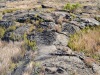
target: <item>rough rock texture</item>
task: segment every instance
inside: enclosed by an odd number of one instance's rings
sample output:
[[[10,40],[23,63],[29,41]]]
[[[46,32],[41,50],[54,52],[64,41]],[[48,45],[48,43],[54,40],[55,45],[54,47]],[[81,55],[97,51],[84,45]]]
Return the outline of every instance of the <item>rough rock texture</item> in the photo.
[[[32,60],[36,61],[35,62],[40,64],[41,67],[34,67],[33,69],[31,66],[31,73],[29,70],[30,75],[32,74],[35,75],[38,69],[41,73],[41,68],[43,69],[43,73],[46,75],[70,75],[74,74],[79,75],[95,75],[95,73],[96,73],[100,74],[99,70],[100,66],[99,66],[93,62],[90,62],[90,59],[86,59],[84,55],[73,52],[68,46],[67,48],[68,38],[69,40],[69,35],[74,34],[74,33],[79,31],[83,28],[89,25],[92,26],[98,26],[99,24],[99,22],[97,20],[93,19],[77,17],[72,21],[70,21],[70,17],[71,17],[67,12],[57,11],[54,12],[49,14],[47,13],[41,13],[43,14],[39,13],[36,18],[34,11],[32,12],[34,13],[30,12],[29,14],[25,14],[20,17],[14,17],[18,20],[15,20],[20,23],[23,23],[27,21],[27,19],[31,20],[22,26],[20,27],[19,27],[15,30],[12,32],[17,33],[15,34],[21,36],[25,33],[23,32],[28,32],[31,25],[27,25],[27,23],[35,24],[36,26],[36,28],[42,28],[42,32],[38,32],[37,29],[33,30],[27,37],[30,41],[35,40],[37,44],[38,49],[33,60],[30,54],[30,53],[24,57],[24,63],[17,67],[11,74],[12,75],[19,75],[26,74],[28,73],[24,71],[28,68],[27,67],[23,65],[30,64],[28,63]],[[38,26],[36,23],[36,21],[41,19],[44,20],[40,22]],[[90,67],[86,66],[89,65]],[[59,29],[61,31],[58,31]],[[17,15],[19,15],[18,13]],[[57,29],[58,26],[58,30]],[[53,15],[50,15],[51,14]],[[31,22],[32,20],[32,23]],[[88,63],[90,64],[87,64]]]
[[[92,18],[82,18],[81,20],[86,23],[86,26],[91,25],[91,26],[96,25],[100,25],[100,23],[94,19]]]
[[[11,26],[12,25],[13,25],[15,24],[11,21],[0,21],[0,26],[7,28]]]
[[[97,75],[95,74],[100,75],[100,67],[92,58],[86,57],[83,53],[75,52],[68,47],[67,45],[69,40],[69,36],[74,33],[79,31],[84,28],[88,26],[98,26],[100,25],[99,16],[93,16],[96,14],[92,14],[87,11],[90,10],[95,11],[98,9],[90,6],[84,6],[83,8],[84,10],[79,13],[73,13],[73,15],[70,13],[65,11],[59,10],[58,9],[62,7],[66,2],[61,0],[56,0],[61,3],[63,4],[59,5],[59,2],[57,5],[53,5],[56,1],[52,0],[46,0],[42,6],[41,8],[36,8],[32,7],[32,9],[24,10],[17,10],[14,12],[9,13],[5,13],[0,21],[0,27],[3,27],[7,29],[9,27],[13,25],[15,25],[17,26],[15,30],[11,31],[5,33],[3,39],[4,41],[8,40],[12,40],[14,42],[10,37],[13,32],[14,35],[12,36],[17,36],[17,39],[19,36],[22,40],[23,39],[22,36],[23,36],[25,32],[27,36],[26,39],[28,39],[31,43],[31,41],[35,41],[37,45],[37,50],[30,50],[26,48],[23,58],[18,57],[14,57],[13,60],[14,62],[18,64],[10,73],[7,73],[7,75],[49,75]],[[78,1],[81,3],[83,3],[83,1],[81,0]],[[53,7],[57,9],[56,10],[52,10]],[[0,5],[1,8],[5,7],[1,5]],[[76,0],[72,2],[77,2]],[[85,2],[89,2],[85,0],[84,2]],[[37,2],[40,3],[41,5],[41,2]],[[46,10],[49,9],[49,11]],[[51,4],[52,4],[52,6],[50,5]],[[21,40],[16,40],[19,41]],[[13,0],[9,0],[11,1]],[[73,16],[74,14],[74,18]]]

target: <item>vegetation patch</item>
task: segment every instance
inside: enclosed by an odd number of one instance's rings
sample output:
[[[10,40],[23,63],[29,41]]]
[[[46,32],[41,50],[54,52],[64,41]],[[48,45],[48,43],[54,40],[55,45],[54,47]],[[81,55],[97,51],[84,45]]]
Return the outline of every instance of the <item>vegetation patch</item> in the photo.
[[[11,26],[6,30],[11,31],[13,31],[17,28],[15,27],[17,26],[13,25]]]
[[[2,14],[11,13],[19,9],[6,9],[2,11]]]
[[[73,12],[81,6],[79,3],[74,4],[68,3],[64,6],[64,10],[71,12]]]
[[[95,19],[100,22],[100,16],[96,16]]]
[[[0,28],[0,39],[3,38],[3,37],[5,33],[5,29],[1,27]]]
[[[76,17],[76,15],[72,13],[70,13],[71,17],[70,21],[71,19],[71,21],[75,19]]]
[[[75,35],[71,35],[70,38],[68,45],[70,48],[76,51],[80,51],[85,53],[87,56],[92,57],[100,61],[100,53],[99,55],[100,51],[100,26],[96,27],[87,27],[79,32],[74,34]]]
[[[0,20],[2,20],[2,12],[0,12]]]
[[[21,36],[16,35],[15,33],[11,32],[10,37],[9,36],[10,40],[14,41],[18,41],[21,40]]]
[[[25,44],[26,45],[28,49],[36,50],[37,49],[36,45],[36,41],[32,40],[30,40],[27,38],[27,34],[25,33],[24,32],[24,36],[23,36]]]

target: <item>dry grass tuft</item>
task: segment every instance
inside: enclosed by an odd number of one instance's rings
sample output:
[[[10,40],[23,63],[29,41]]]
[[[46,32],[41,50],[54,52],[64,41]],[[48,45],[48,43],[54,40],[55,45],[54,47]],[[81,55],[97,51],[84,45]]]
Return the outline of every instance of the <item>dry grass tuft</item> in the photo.
[[[90,28],[88,27],[84,29],[78,33],[75,34],[71,36],[68,46],[74,50],[78,51],[82,51],[83,52],[88,56],[92,57],[96,59],[100,59],[100,26],[98,27],[96,27],[92,28],[94,27]]]
[[[0,41],[1,42],[0,49],[0,75],[6,75],[6,73],[12,70],[16,67],[16,63],[13,63],[12,59],[11,58],[15,56],[19,56],[21,53],[21,48],[19,47],[19,43],[10,43],[12,42],[8,43],[2,42]]]

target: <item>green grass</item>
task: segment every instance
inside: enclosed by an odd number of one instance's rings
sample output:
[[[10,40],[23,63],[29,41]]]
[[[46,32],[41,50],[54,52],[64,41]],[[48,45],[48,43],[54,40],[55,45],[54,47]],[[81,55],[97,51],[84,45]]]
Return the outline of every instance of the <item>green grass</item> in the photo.
[[[81,6],[79,3],[74,4],[68,3],[64,6],[64,10],[71,12],[73,12]]]

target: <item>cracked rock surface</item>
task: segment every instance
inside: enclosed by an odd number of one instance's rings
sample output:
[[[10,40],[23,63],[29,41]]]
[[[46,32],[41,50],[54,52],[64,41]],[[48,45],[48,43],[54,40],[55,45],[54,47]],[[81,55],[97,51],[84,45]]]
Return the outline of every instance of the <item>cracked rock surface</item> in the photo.
[[[97,19],[93,16],[96,14],[92,13],[92,14],[87,11],[86,13],[86,11],[79,13],[74,13],[75,17],[76,18],[72,19],[72,15],[68,12],[60,10],[59,11],[57,7],[53,6],[47,5],[45,3],[49,1],[45,1],[44,3],[45,8],[37,9],[32,8],[32,10],[24,10],[16,11],[11,13],[7,13],[3,15],[2,20],[0,20],[0,27],[4,27],[6,29],[10,27],[11,26],[16,26],[16,29],[5,32],[4,37],[1,39],[4,41],[9,41],[7,42],[13,41],[13,45],[15,41],[11,39],[12,34],[14,35],[12,36],[18,39],[16,41],[20,43],[24,39],[25,35],[26,32],[27,34],[27,39],[31,41],[35,41],[37,46],[36,50],[33,51],[29,48],[23,52],[22,51],[23,57],[19,56],[20,57],[15,56],[13,59],[13,61],[17,63],[17,66],[11,71],[10,72],[8,71],[6,75],[100,75],[100,65],[93,60],[92,58],[88,57],[85,56],[84,53],[74,51],[68,47],[68,43],[70,38],[69,36],[75,33],[80,31],[82,29],[89,26],[99,26],[100,24],[99,17],[100,19],[100,14],[97,14],[98,19]],[[54,8],[52,7],[57,8],[56,10],[50,12],[46,11],[46,7],[47,9]],[[91,7],[85,6],[84,9],[89,10],[97,10],[94,8],[92,9]],[[83,16],[85,15],[89,15],[93,17],[91,17]],[[3,48],[1,47],[0,47],[1,50]],[[2,6],[0,5],[0,7],[4,7]],[[16,1],[18,0],[14,0]],[[1,64],[1,60],[0,62]]]

